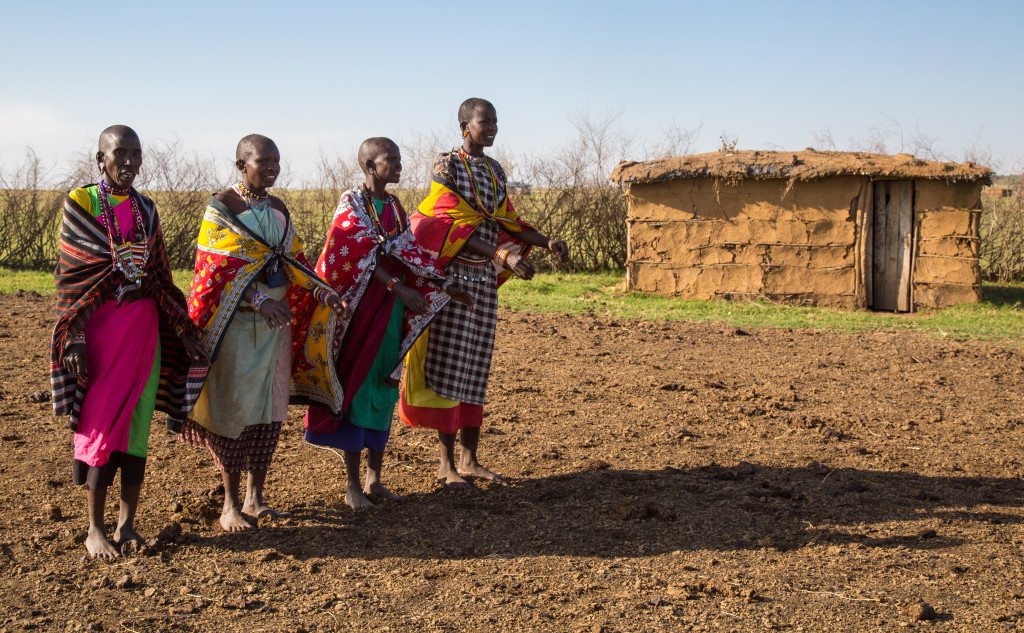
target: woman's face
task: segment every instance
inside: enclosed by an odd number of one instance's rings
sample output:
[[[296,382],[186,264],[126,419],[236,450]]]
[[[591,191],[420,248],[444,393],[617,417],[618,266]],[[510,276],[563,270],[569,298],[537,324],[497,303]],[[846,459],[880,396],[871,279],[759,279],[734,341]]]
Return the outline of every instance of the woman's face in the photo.
[[[263,191],[273,186],[280,173],[280,153],[276,145],[272,143],[258,143],[253,145],[245,158],[236,161],[236,165],[251,187],[257,191]]]
[[[493,145],[495,137],[498,131],[496,109],[492,106],[487,105],[483,106],[478,106],[474,109],[473,114],[468,122],[464,122],[462,128],[464,132],[468,132],[468,137],[473,143],[485,147],[489,147]]]
[[[97,164],[101,166],[108,184],[117,189],[129,188],[137,177],[142,163],[142,153],[141,142],[136,134],[112,133],[107,136],[103,148],[97,152]]]

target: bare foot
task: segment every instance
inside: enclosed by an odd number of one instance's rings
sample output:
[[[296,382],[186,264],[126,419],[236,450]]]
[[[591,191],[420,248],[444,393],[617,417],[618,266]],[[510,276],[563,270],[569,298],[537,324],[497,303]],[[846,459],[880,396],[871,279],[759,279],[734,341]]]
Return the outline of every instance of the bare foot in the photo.
[[[438,472],[438,482],[447,488],[458,489],[467,489],[472,487],[470,483],[463,478],[455,469],[446,468],[441,466]]]
[[[133,527],[125,525],[118,526],[113,535],[113,541],[119,546],[130,541],[134,541],[141,545],[147,541],[142,536],[137,533]]]
[[[458,473],[464,477],[478,477],[492,481],[503,481],[502,476],[482,466],[478,463],[464,463],[459,465],[458,469]]]
[[[344,500],[347,505],[354,510],[358,511],[374,507],[374,505],[366,496],[362,490],[357,487],[349,487],[346,492]]]
[[[253,525],[248,521],[235,506],[230,508],[225,508],[220,518],[220,524],[225,531],[232,532],[238,532],[253,529]]]
[[[258,503],[251,503],[247,501],[243,504],[242,513],[251,516],[262,518],[269,515],[272,518],[287,518],[292,516],[292,512],[283,511],[279,511],[262,502]]]
[[[374,482],[372,483],[367,483],[363,491],[366,495],[376,497],[388,501],[401,501],[405,498],[392,492],[381,483],[379,482]]]
[[[119,552],[110,542],[102,530],[95,528],[90,528],[85,543],[85,545],[90,556],[104,560],[111,560],[120,556]]]

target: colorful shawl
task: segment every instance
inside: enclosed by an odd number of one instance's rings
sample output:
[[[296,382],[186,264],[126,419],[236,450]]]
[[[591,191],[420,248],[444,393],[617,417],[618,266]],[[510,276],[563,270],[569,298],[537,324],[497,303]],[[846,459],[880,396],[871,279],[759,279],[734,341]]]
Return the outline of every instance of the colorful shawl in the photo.
[[[61,360],[66,349],[71,343],[84,342],[86,324],[101,305],[114,297],[114,291],[127,280],[113,266],[107,230],[90,212],[69,196],[64,201],[59,254],[55,274],[57,296],[55,325],[51,345],[51,368],[52,398],[55,415],[70,415],[72,425],[76,425],[85,389],[74,375],[64,370]],[[206,364],[192,365],[179,336],[199,336],[185,309],[185,297],[173,282],[158,215],[153,201],[133,189],[130,195],[135,197],[143,216],[146,230],[149,237],[147,247],[150,254],[142,284],[142,293],[155,299],[160,315],[161,368],[155,408],[173,417],[180,417],[194,404],[207,372]]]
[[[343,193],[328,232],[324,249],[316,265],[316,270],[348,304],[350,315],[354,316],[380,257],[385,255],[400,263],[416,277],[408,285],[422,294],[430,303],[429,311],[421,315],[406,309],[399,355],[401,360],[433,318],[448,301],[450,297],[439,288],[445,278],[432,256],[420,248],[409,228],[382,243],[370,217],[360,188],[354,188]],[[338,320],[330,309],[316,304],[306,292],[304,296],[293,290],[288,298],[295,317],[292,328],[293,344],[293,395],[331,408],[336,414],[341,412],[344,396],[336,368],[337,354],[352,319]],[[403,226],[409,226],[405,213],[395,196],[390,196],[391,203]],[[400,361],[391,376],[396,379],[400,377],[402,364]]]
[[[212,363],[216,357],[223,335],[235,314],[247,288],[260,277],[268,266],[279,261],[298,296],[309,295],[317,288],[331,290],[313,272],[303,252],[303,245],[296,232],[283,201],[271,196],[271,205],[287,217],[287,226],[281,244],[270,245],[247,228],[224,202],[215,197],[208,203],[197,240],[195,271],[188,303],[188,313],[192,320],[202,331],[202,339]]]
[[[461,252],[469,238],[488,217],[498,224],[498,247],[505,247],[527,256],[531,247],[513,235],[531,228],[516,212],[506,193],[495,206],[493,214],[469,202],[458,193],[457,185],[449,180],[452,170],[442,168],[447,156],[442,154],[435,169],[429,194],[422,202],[411,220],[413,234],[418,242],[436,258],[439,267],[444,268]],[[415,415],[429,417],[442,410],[447,414],[455,411],[459,403],[440,396],[427,386],[425,370],[426,352],[430,334],[428,328],[406,356],[406,366],[401,389],[401,410],[404,414],[416,411]],[[500,287],[513,273],[493,263],[498,274],[497,282]]]
[[[436,258],[438,267],[444,269],[461,251],[468,240],[485,219],[489,218],[498,223],[498,247],[508,247],[511,251],[527,255],[531,247],[512,235],[531,228],[517,213],[507,195],[503,195],[493,214],[478,208],[459,194],[455,184],[447,181],[441,170],[435,170],[429,193],[411,219],[413,233],[418,243]],[[499,286],[512,276],[512,272],[495,264]]]

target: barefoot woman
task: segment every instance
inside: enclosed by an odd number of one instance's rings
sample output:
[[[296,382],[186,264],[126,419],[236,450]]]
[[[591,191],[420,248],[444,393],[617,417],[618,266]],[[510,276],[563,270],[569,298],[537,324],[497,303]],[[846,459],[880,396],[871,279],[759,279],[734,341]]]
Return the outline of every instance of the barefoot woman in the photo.
[[[445,485],[466,486],[464,475],[494,479],[498,476],[478,462],[477,451],[497,320],[497,287],[513,273],[528,280],[535,273],[526,256],[531,245],[548,249],[564,260],[568,250],[564,242],[543,235],[521,220],[507,197],[505,172],[497,161],[484,155],[484,148],[492,146],[497,130],[497,116],[494,106],[484,99],[467,99],[459,108],[458,117],[463,139],[462,146],[437,157],[430,193],[410,220],[418,243],[432,253],[450,276],[475,296],[475,309],[453,302],[446,306],[408,354],[404,386],[399,407],[401,417],[408,425],[434,429],[438,432],[440,460],[438,479]],[[457,433],[461,447],[458,466],[453,453]]]
[[[371,499],[392,500],[398,498],[381,483],[382,460],[398,397],[397,380],[405,353],[451,296],[462,301],[471,301],[471,296],[445,280],[432,257],[415,244],[406,214],[397,198],[386,190],[387,184],[400,182],[401,158],[398,146],[388,138],[376,137],[362,142],[357,155],[366,180],[362,186],[343,192],[316,269],[347,302],[352,313],[352,320],[336,319],[324,308],[307,311],[297,298],[292,304],[297,316],[295,365],[302,369],[294,374],[294,392],[321,404],[311,406],[306,419],[306,440],[312,444],[343,450],[347,474],[346,504],[356,510],[374,505]],[[364,447],[368,451],[366,484],[360,487],[360,456]],[[317,358],[332,358],[326,381]]]
[[[120,555],[114,544],[143,540],[133,528],[145,471],[151,418],[156,408],[178,418],[192,403],[205,370],[205,353],[197,339],[199,334],[186,313],[184,296],[173,284],[155,204],[131,187],[143,162],[139,136],[127,126],[115,125],[102,132],[96,157],[101,182],[70,191],[64,204],[59,257],[56,269],[57,319],[51,344],[51,374],[55,415],[70,415],[74,438],[73,482],[87,488],[89,529],[85,545],[90,555],[108,559]],[[105,533],[104,510],[106,495],[119,469],[121,473],[120,511],[112,545]]]
[[[256,134],[241,138],[236,149],[236,165],[241,177],[240,182],[214,196],[208,204],[198,238],[194,277],[188,305],[190,317],[203,331],[203,341],[212,360],[209,375],[199,399],[184,425],[183,439],[190,444],[208,447],[221,474],[225,497],[220,523],[227,532],[250,529],[259,517],[279,514],[264,503],[263,492],[267,475],[287,411],[291,369],[291,314],[285,295],[292,285],[341,314],[345,312],[342,301],[311,271],[282,200],[267,193],[280,172],[280,153],[272,139]],[[241,471],[248,471],[245,502],[239,503]]]

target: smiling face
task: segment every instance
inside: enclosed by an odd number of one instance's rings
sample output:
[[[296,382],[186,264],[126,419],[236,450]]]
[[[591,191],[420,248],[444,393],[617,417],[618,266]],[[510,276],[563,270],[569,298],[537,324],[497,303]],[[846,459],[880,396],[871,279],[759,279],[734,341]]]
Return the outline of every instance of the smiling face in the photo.
[[[377,154],[373,159],[369,167],[371,173],[377,177],[382,183],[394,184],[399,182],[402,169],[400,150],[395,143],[384,143]]]
[[[125,189],[130,187],[138,175],[142,162],[142,150],[140,140],[136,133],[129,129],[107,132],[101,139],[99,150],[96,155],[97,163],[103,172],[108,184],[117,189]]]
[[[468,138],[472,143],[484,147],[489,147],[493,145],[498,130],[496,109],[490,105],[479,105],[474,108],[468,121],[460,122],[460,126],[464,133],[468,132]]]
[[[244,186],[255,193],[262,193],[267,189],[273,186],[280,173],[280,153],[277,147],[273,142],[269,141],[255,142],[247,147],[243,157],[236,159],[236,166],[242,174]]]

